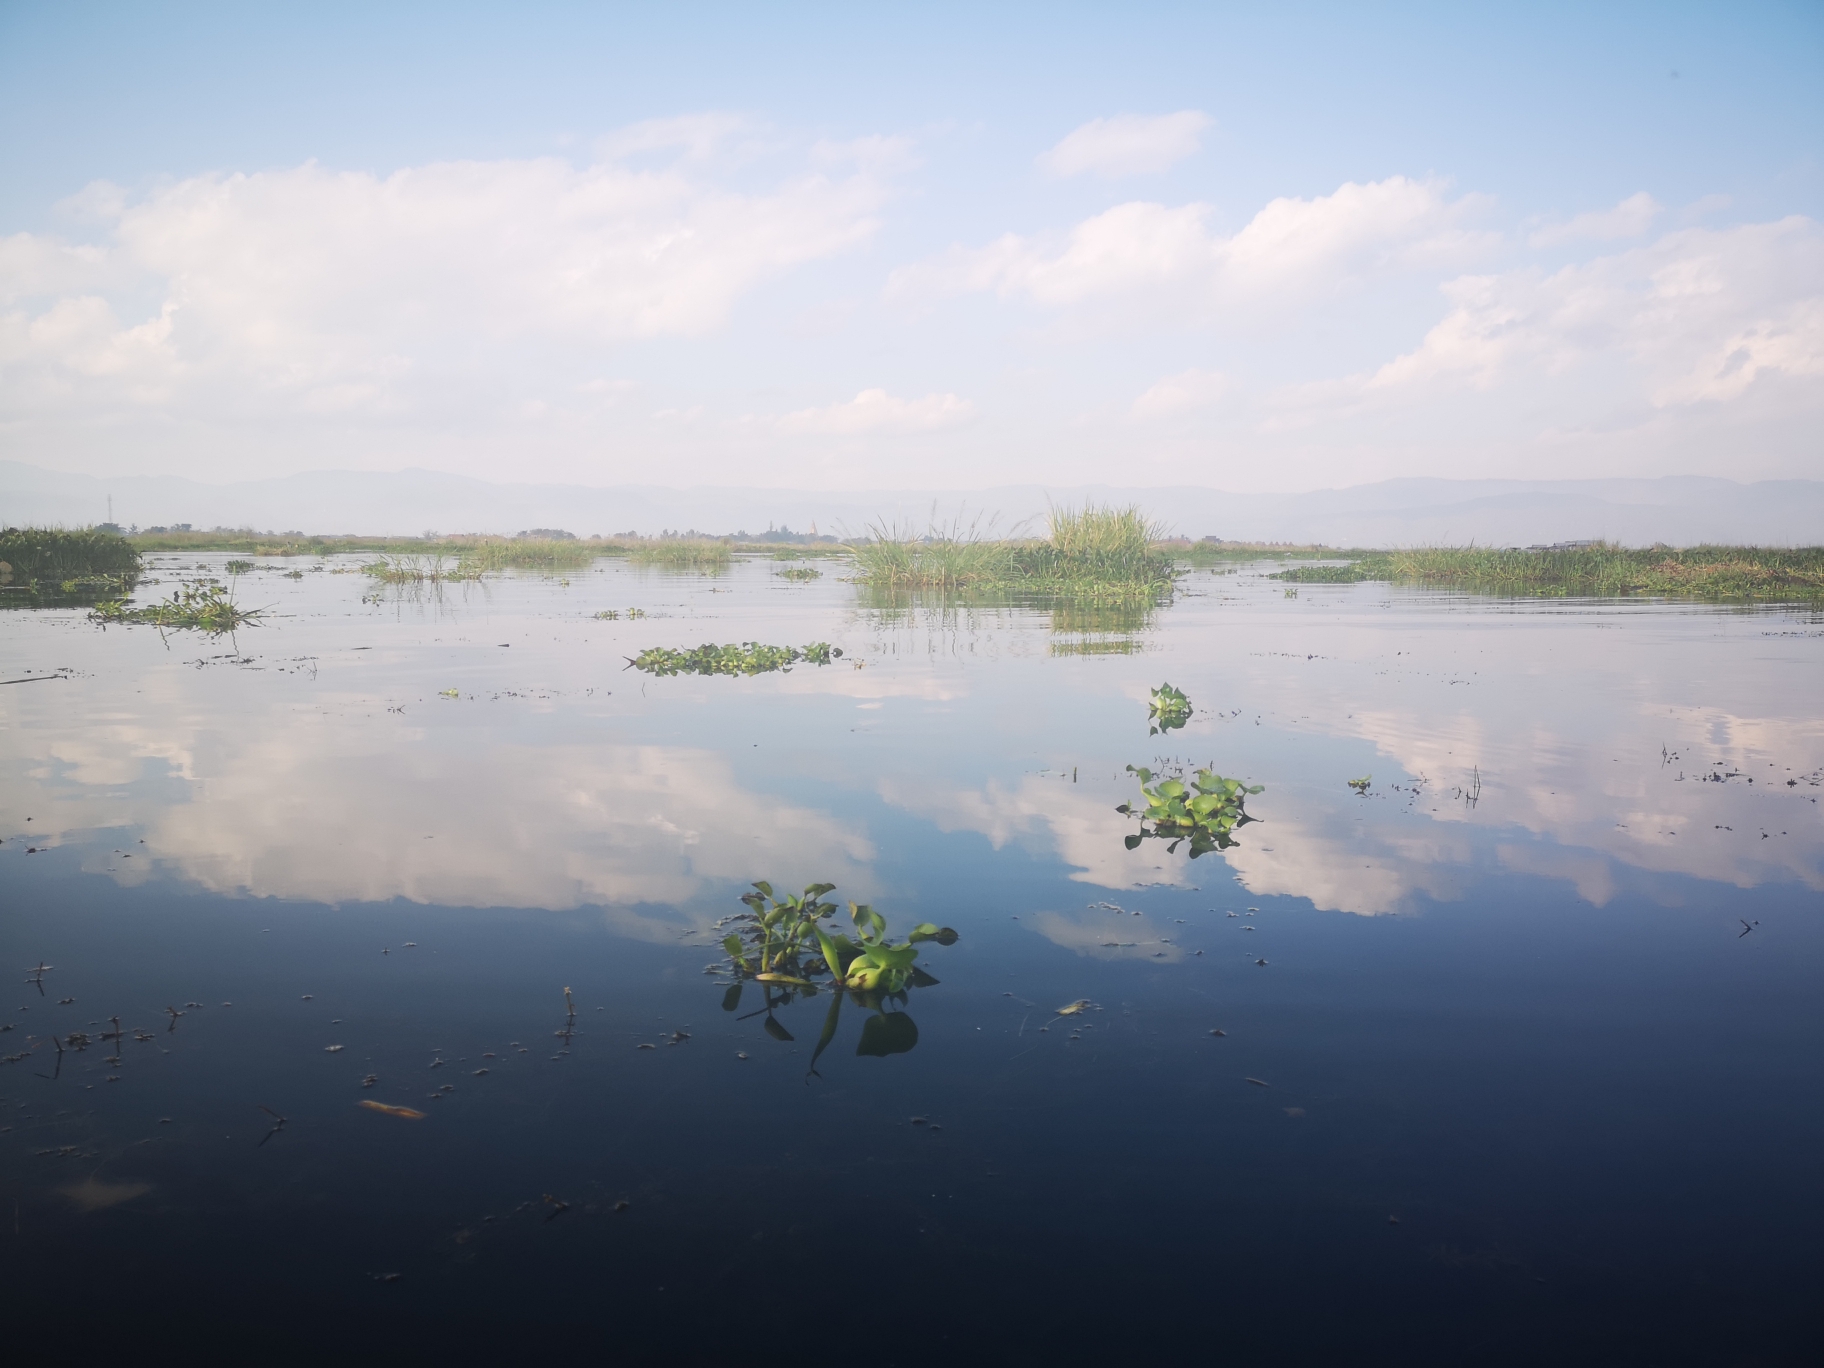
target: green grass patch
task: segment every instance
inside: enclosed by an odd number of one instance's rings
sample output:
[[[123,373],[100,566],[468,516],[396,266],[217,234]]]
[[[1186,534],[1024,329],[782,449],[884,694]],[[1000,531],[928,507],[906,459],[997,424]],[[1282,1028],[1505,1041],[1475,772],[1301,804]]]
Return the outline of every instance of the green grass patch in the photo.
[[[363,572],[371,578],[390,584],[433,584],[478,580],[483,573],[482,568],[473,562],[436,555],[391,555],[363,565]]]
[[[649,648],[628,661],[631,667],[656,676],[688,674],[707,675],[749,675],[788,670],[798,662],[825,666],[843,655],[841,650],[823,642],[812,643],[801,648],[745,643],[723,645],[708,644],[691,650]]]
[[[991,588],[1118,599],[1147,599],[1169,593],[1176,573],[1172,554],[1155,546],[1161,531],[1136,509],[1088,505],[1081,509],[1052,509],[1044,539],[992,539],[973,526],[934,527],[921,537],[877,526],[868,539],[856,542],[852,548],[861,581],[877,588],[954,590]]]
[[[1816,600],[1824,597],[1824,547],[1774,548],[1706,545],[1680,549],[1658,546],[1638,550],[1600,543],[1562,549],[1427,548],[1357,553],[1347,566],[1300,566],[1279,573],[1275,578],[1298,583],[1353,583],[1371,580],[1444,585],[1516,595],[1549,597],[1647,595],[1732,600]]]
[[[679,537],[642,541],[630,544],[625,554],[632,562],[672,569],[719,572],[728,568],[732,560],[733,551],[731,542],[716,539]]]

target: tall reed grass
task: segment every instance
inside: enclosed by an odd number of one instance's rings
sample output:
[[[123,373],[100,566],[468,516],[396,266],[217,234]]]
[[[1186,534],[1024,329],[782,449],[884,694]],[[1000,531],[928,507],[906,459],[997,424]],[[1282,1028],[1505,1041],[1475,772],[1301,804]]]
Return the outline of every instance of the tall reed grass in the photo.
[[[1276,578],[1307,583],[1383,580],[1450,585],[1538,596],[1574,595],[1617,596],[1642,593],[1722,599],[1824,599],[1824,547],[1772,548],[1703,545],[1679,549],[1662,546],[1632,549],[1603,542],[1589,546],[1563,549],[1425,548],[1359,553],[1347,566],[1308,566],[1284,571]]]
[[[674,569],[721,571],[731,564],[733,552],[730,542],[713,538],[668,537],[651,540],[642,540],[628,544],[625,554],[634,562]]]
[[[941,589],[1002,588],[1061,593],[1157,593],[1169,589],[1174,575],[1172,557],[1154,546],[1162,530],[1133,507],[1117,508],[1090,504],[1080,509],[1052,508],[1045,539],[995,539],[984,534],[978,524],[934,526],[922,536],[878,525],[853,547],[860,580],[878,587]]]

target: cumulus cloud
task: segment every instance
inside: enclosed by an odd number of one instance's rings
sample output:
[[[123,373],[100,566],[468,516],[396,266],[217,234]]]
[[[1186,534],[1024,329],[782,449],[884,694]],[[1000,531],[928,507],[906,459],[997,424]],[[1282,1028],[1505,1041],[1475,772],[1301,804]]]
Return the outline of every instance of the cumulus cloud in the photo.
[[[1136,398],[1131,410],[1134,417],[1142,419],[1162,418],[1207,407],[1220,400],[1228,385],[1227,377],[1217,371],[1189,369],[1161,379]]]
[[[1108,177],[1163,171],[1199,151],[1202,135],[1214,122],[1205,114],[1194,109],[1161,116],[1125,114],[1095,119],[1080,126],[1037,159],[1040,166],[1055,176],[1068,177],[1088,172]]]
[[[861,390],[852,401],[796,411],[777,420],[781,431],[801,435],[853,436],[924,432],[956,426],[969,420],[975,413],[974,405],[952,393],[930,394],[918,399],[903,399],[888,394],[883,388]]]
[[[1360,383],[1365,395],[1445,382],[1484,388],[1523,372],[1554,374],[1602,357],[1620,356],[1639,368],[1651,403],[1659,407],[1736,398],[1762,378],[1824,376],[1824,233],[1811,219],[1794,218],[1721,230],[1689,229],[1665,235],[1654,243],[1546,274],[1534,267],[1497,275],[1461,277],[1444,287],[1452,308],[1414,350],[1391,361]]]
[[[888,162],[890,149],[855,145],[763,192],[736,192],[699,177],[686,163],[740,126],[718,115],[637,125],[619,135],[618,153],[679,147],[687,155],[659,169],[634,169],[609,159],[583,168],[555,158],[436,163],[379,176],[307,165],[267,173],[193,176],[129,204],[96,190],[83,204],[114,216],[102,243],[76,247],[39,234],[0,239],[0,372],[14,396],[61,395],[82,377],[117,376],[107,397],[190,392],[219,406],[258,400],[307,410],[350,405],[382,408],[402,383],[458,357],[521,343],[602,345],[639,339],[700,336],[723,327],[739,300],[760,283],[859,244],[874,231],[888,185],[875,168]]]
[[[1565,223],[1540,227],[1529,235],[1528,244],[1538,249],[1581,240],[1613,241],[1644,236],[1663,207],[1647,192],[1639,192],[1625,199],[1609,210],[1580,214]]]
[[[895,273],[887,287],[894,298],[986,290],[1060,308],[1098,302],[1152,300],[1171,310],[1208,311],[1221,302],[1322,293],[1352,279],[1424,264],[1455,261],[1488,245],[1490,239],[1463,226],[1476,204],[1469,196],[1451,202],[1439,182],[1396,177],[1366,184],[1346,183],[1327,197],[1273,199],[1236,233],[1224,235],[1210,228],[1211,206],[1196,203],[1175,207],[1152,202],[1122,203],[1079,223],[1057,244],[1009,234],[981,248],[962,248]]]

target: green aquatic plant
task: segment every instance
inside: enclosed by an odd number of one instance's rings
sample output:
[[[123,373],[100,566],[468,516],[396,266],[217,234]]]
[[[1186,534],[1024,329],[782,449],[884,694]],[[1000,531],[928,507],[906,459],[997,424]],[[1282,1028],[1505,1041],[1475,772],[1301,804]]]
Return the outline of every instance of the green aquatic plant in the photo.
[[[262,610],[241,609],[218,583],[184,585],[167,599],[135,608],[125,599],[111,600],[98,605],[90,614],[91,620],[106,625],[149,625],[163,629],[199,630],[214,635],[230,632],[244,626],[257,625],[264,615]]]
[[[628,659],[630,667],[658,676],[686,674],[713,675],[748,675],[787,670],[796,663],[827,665],[844,654],[840,649],[823,642],[811,643],[801,648],[767,645],[754,642],[721,645],[709,644],[690,650],[654,647]]]
[[[814,567],[808,566],[792,566],[774,572],[775,576],[784,579],[794,581],[808,581],[822,578],[822,572]]]
[[[1276,578],[1295,583],[1348,583],[1386,581],[1452,586],[1493,593],[1542,597],[1651,595],[1744,600],[1816,600],[1824,597],[1824,546],[1790,548],[1721,546],[1627,548],[1604,542],[1533,548],[1445,547],[1351,553],[1348,564],[1301,566],[1281,572]]]
[[[732,560],[732,547],[727,541],[707,538],[679,537],[638,542],[629,548],[627,554],[631,561],[667,568],[716,571],[726,569]]]
[[[1183,727],[1189,720],[1193,711],[1192,703],[1183,692],[1167,682],[1152,691],[1149,706],[1149,717],[1153,723],[1149,730],[1149,735],[1166,733]]]
[[[1263,792],[1263,786],[1246,786],[1238,780],[1224,778],[1209,769],[1198,769],[1188,784],[1178,778],[1162,777],[1156,785],[1151,769],[1129,765],[1127,769],[1139,778],[1145,807],[1124,802],[1115,811],[1141,819],[1141,830],[1124,838],[1128,850],[1136,849],[1146,839],[1168,839],[1168,853],[1176,850],[1179,842],[1189,840],[1191,858],[1234,846],[1233,829],[1257,819],[1245,813],[1245,797]]]
[[[61,603],[90,604],[131,591],[141,572],[140,556],[132,545],[116,534],[98,530],[71,531],[30,527],[0,529],[0,607],[34,607]]]
[[[390,584],[431,584],[480,580],[483,570],[482,565],[474,560],[463,558],[450,559],[439,555],[387,555],[361,566],[363,572],[371,578]]]
[[[1054,508],[1049,512],[1046,538],[992,539],[978,523],[931,527],[923,536],[878,525],[852,547],[861,581],[874,586],[952,590],[993,588],[1109,600],[1150,600],[1169,593],[1177,572],[1171,554],[1153,545],[1163,531],[1133,507],[1119,508],[1089,504],[1080,509]]]
[[[1371,775],[1369,775],[1347,781],[1347,785],[1360,795],[1365,795],[1371,785]]]
[[[903,1007],[912,988],[935,986],[938,981],[915,964],[921,944],[953,945],[959,937],[955,930],[924,922],[912,928],[903,944],[889,939],[885,918],[867,904],[847,904],[853,935],[826,926],[837,914],[837,904],[823,900],[836,886],[827,882],[808,885],[801,894],[779,896],[767,881],[759,881],[740,899],[749,909],[718,924],[734,926],[721,940],[734,981],[724,993],[723,1010],[737,1011],[747,982],[759,984],[763,994],[764,1029],[777,1040],[794,1039],[773,1014],[779,1008],[823,990],[832,991],[832,1001],[811,1060],[811,1069],[835,1036],[844,999],[875,1013],[864,1024],[857,1054],[882,1056],[909,1051],[917,1042],[917,1025],[902,1011],[887,1011],[889,1003]]]
[[[255,567],[254,562],[242,559],[231,559],[225,563],[225,572],[231,575],[238,575],[252,572]]]

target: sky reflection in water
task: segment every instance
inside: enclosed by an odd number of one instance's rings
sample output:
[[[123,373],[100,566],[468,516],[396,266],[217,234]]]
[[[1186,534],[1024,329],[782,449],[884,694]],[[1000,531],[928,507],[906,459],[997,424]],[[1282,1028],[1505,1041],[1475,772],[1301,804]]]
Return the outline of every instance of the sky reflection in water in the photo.
[[[92,627],[68,612],[0,619],[8,674],[66,668],[68,681],[7,688],[0,700],[0,863],[9,892],[4,952],[57,966],[0,1046],[121,1014],[170,1039],[130,1046],[116,1087],[91,1046],[49,1085],[42,1050],[5,1072],[9,1195],[29,1214],[8,1255],[18,1266],[186,1232],[215,1261],[277,1210],[321,1253],[342,1239],[415,1269],[395,1312],[314,1264],[298,1291],[420,1334],[482,1268],[536,1300],[578,1270],[697,1262],[730,1200],[759,1232],[823,1227],[765,1190],[819,1162],[849,1194],[887,1183],[908,1269],[959,1281],[953,1327],[993,1322],[970,1281],[997,1269],[1032,1307],[1054,1294],[1021,1272],[1026,1244],[1073,1227],[1109,1251],[1172,1246],[1169,1192],[1195,1207],[1204,1236],[1171,1259],[1184,1279],[1211,1260],[1310,1268],[1309,1294],[1334,1298],[1357,1259],[1388,1270],[1359,1326],[1446,1282],[1498,1327],[1521,1276],[1608,1290],[1528,1323],[1623,1335],[1648,1305],[1684,1305],[1689,1344],[1737,1332],[1690,1309],[1665,1261],[1727,1235],[1775,1260],[1820,1189],[1798,1157],[1820,1137],[1815,989],[1824,884],[1823,627],[1799,611],[1479,600],[1366,585],[1284,589],[1256,572],[1192,575],[1176,603],[1140,623],[1033,608],[869,604],[836,577],[788,585],[759,562],[718,577],[674,577],[608,563],[565,582],[525,575],[432,597],[363,600],[357,576],[242,576],[238,592],[274,616],[233,643]],[[790,888],[828,879],[903,929],[923,919],[958,927],[961,943],[923,961],[944,982],[919,993],[916,1053],[803,1068],[823,1006],[790,1008],[791,1047],[718,1012],[713,924],[753,878]],[[1234,850],[1191,861],[1153,841],[1127,851],[1133,765],[1204,765],[1264,787]],[[752,679],[644,678],[623,666],[643,646],[824,640],[844,648],[841,662]],[[561,1276],[523,1231],[486,1260],[450,1234],[568,1183],[576,1190]],[[637,1239],[588,1234],[619,1182],[670,1213]],[[1763,1181],[1726,1199],[1681,1167],[1747,1143]],[[948,1115],[945,1158],[875,1154],[915,1110]],[[1396,1257],[1349,1222],[1397,1206],[1439,1227]],[[1148,691],[1168,679],[1197,706],[1183,730],[1148,736]],[[433,1112],[378,1135],[353,1105],[367,1095]],[[548,1051],[568,984],[585,1004],[578,1036]],[[422,1079],[440,1049],[463,1091],[433,1105]],[[1696,1062],[1650,1032],[1673,1021],[1703,1036]],[[1761,1332],[1797,1344],[1805,1326],[1775,1314]],[[268,1124],[255,1101],[294,1119],[253,1157]],[[1741,1095],[1720,1113],[1706,1099],[1729,1079]],[[1118,1333],[1091,1316],[1084,1343]]]

